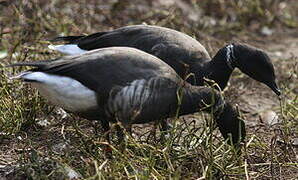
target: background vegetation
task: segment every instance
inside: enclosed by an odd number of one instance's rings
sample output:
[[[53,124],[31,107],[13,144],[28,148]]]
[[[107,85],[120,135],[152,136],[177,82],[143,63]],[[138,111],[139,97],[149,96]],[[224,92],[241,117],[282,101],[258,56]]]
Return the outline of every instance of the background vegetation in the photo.
[[[298,99],[297,95],[298,85],[297,77],[298,65],[298,3],[294,0],[233,0],[229,1],[215,0],[202,1],[190,0],[115,0],[108,1],[100,0],[55,0],[51,1],[41,0],[0,0],[0,67],[19,61],[39,60],[53,58],[61,55],[47,49],[48,40],[59,35],[77,35],[109,30],[123,26],[143,23],[169,27],[186,33],[198,39],[212,55],[226,43],[235,41],[244,42],[266,50],[274,63],[279,83],[284,93],[279,100],[268,88],[248,78],[238,71],[234,72],[230,85],[225,92],[226,98],[237,106],[246,122],[248,131],[247,141],[240,156],[232,147],[225,144],[217,131],[207,127],[211,120],[208,115],[200,113],[183,117],[175,120],[176,124],[171,137],[165,143],[161,143],[158,132],[154,133],[152,125],[135,126],[134,137],[128,137],[124,151],[116,141],[109,146],[113,149],[111,159],[105,157],[102,148],[103,141],[100,127],[96,122],[92,122],[69,115],[57,107],[50,106],[38,95],[37,91],[22,83],[10,81],[7,77],[23,69],[0,68],[0,179],[135,179],[246,179],[298,179]]]

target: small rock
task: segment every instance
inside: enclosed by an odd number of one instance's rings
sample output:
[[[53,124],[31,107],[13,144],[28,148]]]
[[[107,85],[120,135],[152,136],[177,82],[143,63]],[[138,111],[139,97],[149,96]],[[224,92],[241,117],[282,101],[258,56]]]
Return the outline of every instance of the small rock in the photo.
[[[211,18],[210,19],[209,23],[213,26],[215,26],[217,23],[215,19]]]
[[[279,119],[277,114],[273,111],[271,110],[270,110],[260,113],[260,117],[263,123],[268,124],[270,126],[274,125],[278,123],[279,123]]]
[[[159,6],[164,6],[168,7],[174,5],[175,3],[175,1],[171,0],[158,0],[157,3]]]
[[[298,138],[294,138],[293,140],[292,138],[292,145],[296,147],[298,147]]]
[[[273,34],[274,30],[271,29],[266,26],[264,26],[261,30],[261,32],[263,35],[270,36]]]
[[[20,56],[20,53],[16,52],[12,54],[12,57],[16,59]]]
[[[43,127],[46,127],[51,124],[50,123],[47,119],[42,119],[44,118],[37,120],[37,124]]]
[[[55,153],[60,154],[61,154],[65,151],[67,147],[67,143],[62,142],[57,144],[56,144],[52,146],[52,149]]]
[[[281,57],[282,56],[282,52],[278,51],[274,52],[274,53],[276,56]]]
[[[62,120],[63,119],[64,119],[68,117],[68,113],[61,108],[58,108],[60,109],[56,109],[58,110],[56,111],[58,115],[60,115]]]
[[[17,136],[17,139],[22,140],[22,137],[21,136]]]
[[[7,57],[8,54],[7,51],[3,50],[1,51],[0,52],[0,59],[2,59],[6,57]]]
[[[63,168],[69,179],[81,179],[82,177],[83,176],[68,166],[64,166]]]

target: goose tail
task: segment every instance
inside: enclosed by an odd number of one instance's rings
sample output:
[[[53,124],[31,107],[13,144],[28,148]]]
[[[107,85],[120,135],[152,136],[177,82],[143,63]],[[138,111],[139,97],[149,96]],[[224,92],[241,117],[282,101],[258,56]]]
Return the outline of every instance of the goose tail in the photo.
[[[48,48],[52,50],[57,51],[64,54],[69,55],[75,55],[82,54],[86,52],[87,52],[87,51],[80,48],[79,47],[77,44],[65,44],[63,45],[49,45]]]

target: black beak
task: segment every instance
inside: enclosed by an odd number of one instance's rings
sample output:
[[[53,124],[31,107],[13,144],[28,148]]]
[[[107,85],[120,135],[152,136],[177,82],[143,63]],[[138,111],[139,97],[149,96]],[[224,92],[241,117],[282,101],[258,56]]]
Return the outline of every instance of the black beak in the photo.
[[[269,88],[270,86],[271,90],[273,90],[276,95],[279,96],[281,95],[281,90],[280,90],[275,82],[267,84]]]

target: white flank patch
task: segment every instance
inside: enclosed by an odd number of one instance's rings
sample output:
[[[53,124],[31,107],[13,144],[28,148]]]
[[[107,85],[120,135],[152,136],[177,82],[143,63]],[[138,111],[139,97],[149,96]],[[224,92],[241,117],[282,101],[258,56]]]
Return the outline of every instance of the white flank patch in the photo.
[[[41,72],[28,72],[30,73],[25,73],[19,78],[26,80],[31,80],[39,82],[29,82],[38,89],[42,96],[49,100],[52,104],[60,106],[65,109],[69,111],[76,112],[80,112],[95,108],[97,105],[96,94],[94,92],[83,85],[78,81],[68,77],[53,75]]]
[[[82,54],[88,51],[82,49],[77,46],[79,45],[73,44],[66,44],[64,45],[49,45],[48,48],[53,50],[58,51],[64,54],[71,55],[77,55]]]

